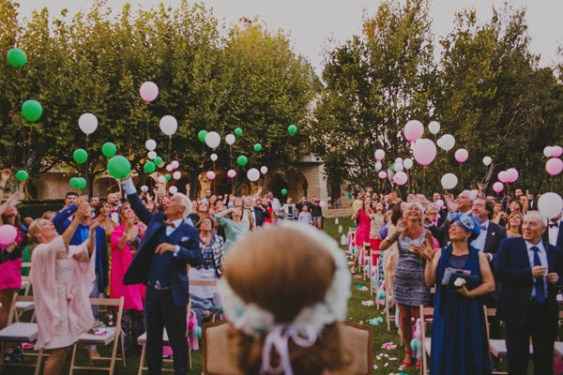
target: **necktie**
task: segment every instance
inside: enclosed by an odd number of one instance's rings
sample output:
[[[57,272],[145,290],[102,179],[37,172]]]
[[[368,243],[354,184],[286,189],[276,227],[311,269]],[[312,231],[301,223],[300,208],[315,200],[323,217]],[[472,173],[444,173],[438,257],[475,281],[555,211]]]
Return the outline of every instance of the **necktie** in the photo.
[[[486,231],[487,229],[487,225],[481,225],[480,228],[482,231]]]
[[[534,286],[535,296],[534,300],[538,303],[542,304],[545,303],[546,299],[544,285],[544,281],[543,277],[541,278],[536,278],[534,281]],[[531,249],[534,254],[533,258],[534,262],[534,266],[542,266],[540,259],[539,254],[540,249],[534,245]]]

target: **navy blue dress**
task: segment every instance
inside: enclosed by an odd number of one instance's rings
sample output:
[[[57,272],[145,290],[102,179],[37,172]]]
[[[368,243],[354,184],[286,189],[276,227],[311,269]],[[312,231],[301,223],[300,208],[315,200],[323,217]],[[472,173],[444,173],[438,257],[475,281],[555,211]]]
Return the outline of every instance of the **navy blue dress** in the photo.
[[[467,285],[469,290],[479,285],[482,280],[479,263],[479,253],[478,249],[470,248],[469,256],[459,257],[452,255],[452,246],[448,245],[442,249],[441,257],[438,264],[436,274],[437,285],[434,303],[434,317],[432,325],[431,364],[431,375],[481,375],[490,374],[489,353],[483,308],[483,304],[479,298],[469,299],[462,296],[451,286],[443,286],[441,281],[446,267],[460,268],[471,271],[470,280]]]

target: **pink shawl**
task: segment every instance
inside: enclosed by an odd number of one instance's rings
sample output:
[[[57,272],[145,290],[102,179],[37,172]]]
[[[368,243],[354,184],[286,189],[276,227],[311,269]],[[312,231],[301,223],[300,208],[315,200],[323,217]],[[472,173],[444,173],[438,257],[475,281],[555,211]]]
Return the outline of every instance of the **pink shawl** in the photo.
[[[38,245],[33,251],[32,256],[31,277],[38,327],[38,337],[35,349],[43,349],[56,334],[58,327],[64,323],[60,311],[67,308],[63,304],[68,303],[69,308],[70,334],[76,338],[91,329],[95,323],[89,298],[95,279],[94,265],[95,261],[94,256],[88,261],[82,261],[73,260],[75,266],[73,279],[75,282],[68,286],[70,290],[70,301],[61,301],[57,298],[55,268],[56,270],[57,253],[67,251],[62,237],[58,236],[49,243]],[[70,246],[68,252],[69,256],[86,252],[87,257],[86,242],[78,246]]]

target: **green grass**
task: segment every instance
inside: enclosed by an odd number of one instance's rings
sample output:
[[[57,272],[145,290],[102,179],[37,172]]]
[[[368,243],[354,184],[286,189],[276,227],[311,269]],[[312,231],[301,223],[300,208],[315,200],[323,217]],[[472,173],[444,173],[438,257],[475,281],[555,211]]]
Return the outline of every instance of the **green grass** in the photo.
[[[388,351],[381,348],[385,342],[393,342],[399,346],[399,338],[396,330],[392,324],[392,331],[387,331],[385,323],[375,327],[370,327],[373,333],[374,363],[378,368],[371,373],[379,375],[399,374],[399,365],[402,358],[402,352],[400,347],[395,350]],[[357,286],[363,286],[367,284],[360,279],[354,278],[353,285],[352,296],[350,301],[348,317],[351,321],[362,324],[367,324],[367,321],[375,317],[384,316],[382,308],[379,312],[375,306],[369,307],[362,306],[361,302],[371,298],[368,292],[364,292],[357,290]],[[339,218],[339,224],[336,224],[334,219],[325,220],[325,231],[335,238],[339,241],[340,235],[337,228],[341,225],[344,233],[346,233],[351,224],[351,220]],[[139,355],[129,355],[127,358],[127,365],[125,369],[120,363],[117,364],[115,373],[123,375],[136,375],[138,369]],[[201,374],[201,356],[200,352],[194,352],[192,356],[193,364],[193,368],[187,373],[192,374]],[[6,375],[21,374],[33,374],[33,369],[7,368],[1,373]],[[98,375],[105,372],[88,371],[79,373]],[[413,369],[409,372],[404,372],[404,374],[413,375],[419,372]],[[104,354],[108,354],[107,350],[103,349],[98,349]],[[386,354],[388,357],[377,358],[382,354]],[[83,361],[86,355],[83,353],[80,356]]]

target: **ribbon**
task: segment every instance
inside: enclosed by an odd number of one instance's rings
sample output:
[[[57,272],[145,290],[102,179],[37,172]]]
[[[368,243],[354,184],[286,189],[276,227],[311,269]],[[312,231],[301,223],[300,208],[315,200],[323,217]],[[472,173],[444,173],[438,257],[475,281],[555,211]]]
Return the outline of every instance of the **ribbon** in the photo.
[[[313,346],[317,340],[318,334],[310,329],[305,329],[299,332],[296,328],[279,325],[270,331],[266,337],[262,353],[262,363],[260,372],[263,374],[278,374],[293,375],[293,371],[291,365],[289,351],[289,338],[297,345],[303,348],[307,348]],[[280,364],[276,367],[272,367],[272,353],[275,349],[280,358]]]

